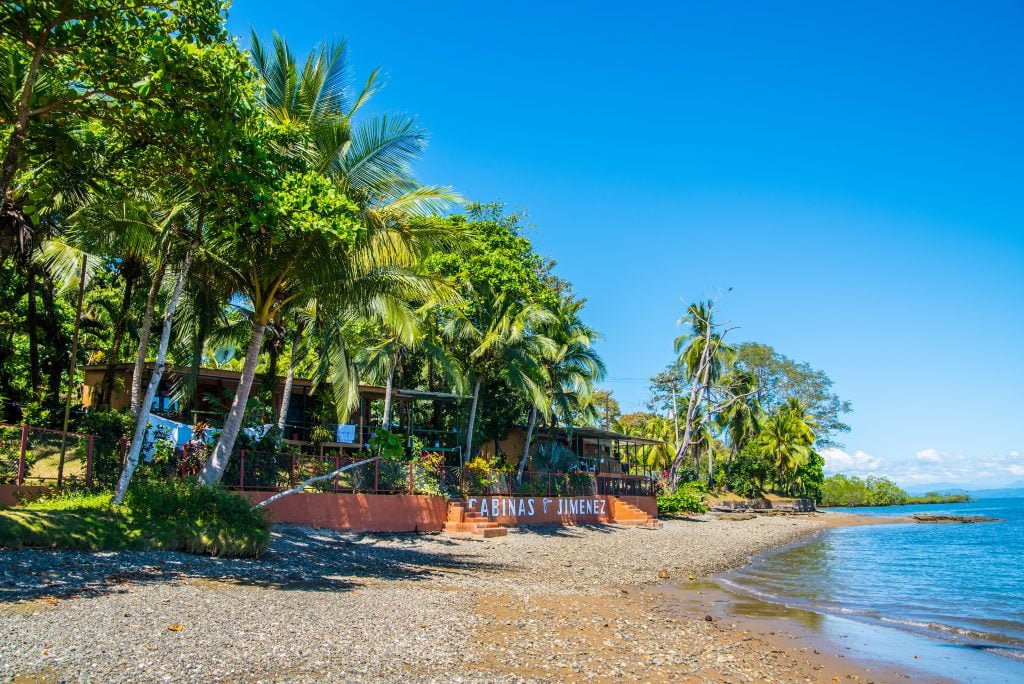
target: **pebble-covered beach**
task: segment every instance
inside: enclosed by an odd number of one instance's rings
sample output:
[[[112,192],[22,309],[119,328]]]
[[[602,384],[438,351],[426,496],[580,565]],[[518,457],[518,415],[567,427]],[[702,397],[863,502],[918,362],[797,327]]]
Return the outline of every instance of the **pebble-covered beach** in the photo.
[[[489,541],[455,540],[439,535],[365,535],[287,527],[276,528],[270,551],[260,560],[226,560],[171,553],[81,553],[38,551],[0,551],[0,676],[6,681],[281,681],[538,680],[831,681],[834,674],[797,649],[781,648],[742,628],[671,610],[643,585],[698,579],[743,563],[754,554],[791,542],[829,524],[824,516],[779,516],[743,520],[703,519],[668,521],[658,530],[605,526],[512,530],[507,537]]]

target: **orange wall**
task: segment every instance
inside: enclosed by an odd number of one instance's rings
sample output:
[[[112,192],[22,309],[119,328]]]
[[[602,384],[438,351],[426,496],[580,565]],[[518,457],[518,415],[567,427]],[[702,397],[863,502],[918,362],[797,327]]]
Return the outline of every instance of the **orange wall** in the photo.
[[[447,501],[442,497],[407,495],[386,495],[331,493],[298,493],[287,497],[268,506],[274,522],[301,524],[323,528],[375,532],[441,531],[447,516]],[[274,493],[262,492],[240,492],[256,504],[271,497]]]

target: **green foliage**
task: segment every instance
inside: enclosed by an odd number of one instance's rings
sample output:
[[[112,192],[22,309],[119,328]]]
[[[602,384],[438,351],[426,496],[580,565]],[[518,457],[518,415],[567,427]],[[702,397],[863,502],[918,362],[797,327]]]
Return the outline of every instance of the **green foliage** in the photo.
[[[557,441],[543,441],[538,447],[533,456],[534,469],[541,472],[567,473],[578,468],[580,461],[579,455],[571,449]]]
[[[708,509],[704,497],[702,487],[696,483],[688,483],[681,486],[674,492],[657,496],[657,503],[659,516],[670,517],[686,513],[705,513]]]
[[[383,429],[377,429],[369,444],[372,453],[377,456],[389,461],[399,461],[404,459],[405,453],[405,436]]]
[[[101,489],[113,489],[119,475],[120,467],[120,455],[122,440],[129,438],[134,425],[134,420],[128,411],[91,411],[77,417],[72,429],[80,433],[95,435],[94,446],[94,484]]]
[[[888,478],[871,476],[864,479],[854,476],[836,474],[825,479],[819,504],[824,507],[877,506],[902,505],[909,502],[909,495]]]
[[[191,482],[140,482],[133,484],[123,507],[111,506],[111,494],[65,494],[0,511],[0,544],[13,548],[28,547],[91,550],[153,549],[181,551],[219,556],[256,557],[262,554],[269,542],[269,520],[264,509],[254,509],[247,499],[218,488],[204,487]]]
[[[753,343],[743,343],[736,347],[736,364],[738,368],[751,373],[757,378],[759,388],[758,399],[766,411],[774,411],[791,399],[798,399],[818,421],[817,442],[819,447],[832,445],[839,434],[850,430],[843,417],[852,411],[851,402],[840,399],[832,390],[833,382],[823,371],[814,369],[808,364],[795,361],[781,354],[768,345]]]

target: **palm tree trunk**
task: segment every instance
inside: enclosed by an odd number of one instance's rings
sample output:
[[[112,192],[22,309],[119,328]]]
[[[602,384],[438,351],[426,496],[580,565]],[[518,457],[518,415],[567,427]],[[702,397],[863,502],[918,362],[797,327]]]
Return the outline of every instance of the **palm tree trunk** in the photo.
[[[36,267],[30,264],[27,273],[27,293],[28,299],[27,324],[27,331],[29,339],[30,380],[32,392],[38,392],[42,381],[39,352],[38,335],[38,316],[36,296]]]
[[[475,421],[482,378],[478,377],[475,383],[466,439],[466,448],[464,460],[469,458],[472,454],[473,434],[474,433]]]
[[[396,367],[395,362],[390,369],[386,383],[382,425],[384,429],[390,430],[391,422],[391,415],[393,383]]]
[[[190,248],[186,253],[178,278],[171,296],[165,308],[162,329],[153,373],[150,377],[145,396],[141,403],[137,414],[135,430],[118,484],[114,499],[115,504],[121,504],[133,474],[138,464],[148,426],[150,408],[158,390],[165,369],[166,359],[175,312],[182,294],[194,254],[194,248]]]
[[[44,314],[43,318],[46,338],[51,348],[51,352],[47,365],[47,394],[55,399],[59,396],[63,367],[62,361],[64,357],[68,341],[59,320],[58,316],[54,290],[52,282],[48,278],[43,282],[42,293]]]
[[[125,329],[134,291],[135,277],[129,273],[126,277],[125,287],[122,300],[114,330],[112,342],[109,350],[107,362],[101,384],[98,403],[102,406],[107,406],[111,403],[116,369],[120,356],[120,350],[122,346]]]
[[[536,405],[532,405],[525,439],[524,450],[520,462],[518,471],[517,482],[521,483],[527,462],[529,458],[530,449],[533,435],[536,425],[538,412]]]
[[[295,335],[293,339],[290,357],[284,385],[277,424],[278,429],[283,433],[284,432],[289,408],[294,379],[294,370],[303,331],[303,324],[299,321],[296,325]]]
[[[263,338],[268,322],[255,319],[244,365],[237,389],[221,434],[200,476],[205,485],[214,485],[220,482],[231,456],[235,442],[242,426],[248,399],[254,380]]]
[[[153,321],[156,303],[167,266],[167,259],[161,257],[148,294],[146,309],[140,324],[139,333],[139,344],[132,376],[131,397],[131,411],[133,415],[138,415],[141,405],[141,399],[142,375],[148,350],[149,339]]]

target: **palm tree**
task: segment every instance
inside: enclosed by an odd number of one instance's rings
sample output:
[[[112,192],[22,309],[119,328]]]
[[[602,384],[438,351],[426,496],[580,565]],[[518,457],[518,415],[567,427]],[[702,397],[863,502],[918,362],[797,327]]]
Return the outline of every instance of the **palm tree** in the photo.
[[[814,418],[806,412],[806,408],[796,399],[789,401],[765,419],[761,427],[758,442],[761,452],[773,462],[776,470],[776,481],[781,491],[785,493],[796,470],[807,461],[811,453],[811,447],[815,440],[815,435],[813,430]]]
[[[382,117],[353,132],[352,117],[379,87],[376,70],[356,97],[350,101],[344,44],[322,46],[309,55],[301,69],[284,40],[275,34],[272,49],[253,36],[252,59],[262,83],[257,96],[268,119],[301,134],[304,141],[297,151],[292,144],[287,151],[301,158],[305,181],[314,183],[313,174],[330,182],[338,205],[351,198],[359,201],[347,230],[356,237],[346,245],[330,239],[329,232],[318,234],[292,222],[293,239],[274,241],[272,234],[260,234],[228,250],[243,267],[229,270],[237,281],[238,293],[249,300],[254,310],[253,328],[239,385],[222,432],[201,476],[206,483],[218,482],[226,466],[239,431],[267,324],[290,304],[313,297],[342,308],[352,303],[353,294],[365,292],[370,298],[389,289],[427,298],[437,285],[410,270],[429,249],[448,244],[452,236],[411,225],[410,218],[428,213],[458,198],[449,189],[420,187],[410,176],[410,165],[425,146],[425,135],[408,119],[395,120]],[[337,360],[332,379],[351,385],[348,357],[337,344],[327,358]]]
[[[603,379],[606,370],[603,361],[592,346],[600,337],[596,331],[584,323],[580,316],[585,302],[568,297],[560,298],[551,311],[554,320],[543,330],[545,337],[552,342],[552,353],[542,360],[546,411],[545,418],[557,420],[559,415],[565,424],[571,425],[574,417],[587,407],[595,384]],[[518,477],[521,482],[529,455],[533,434],[536,427],[538,411],[543,407],[534,402],[531,407],[523,453],[519,462]]]
[[[547,398],[542,386],[543,359],[553,351],[554,343],[538,332],[553,321],[553,315],[541,306],[531,303],[521,304],[505,293],[495,293],[486,288],[471,305],[458,311],[445,328],[445,335],[450,340],[468,345],[467,371],[474,385],[466,438],[464,458],[471,458],[476,417],[481,386],[485,379],[500,372],[505,380],[517,391],[527,396],[533,404],[545,406]]]
[[[756,375],[749,371],[734,369],[723,378],[723,384],[732,396],[741,398],[722,410],[716,417],[720,429],[728,435],[729,453],[726,469],[726,478],[727,482],[736,453],[741,450],[757,436],[763,414],[763,410],[756,396],[758,381]]]
[[[670,480],[676,483],[683,460],[691,446],[699,412],[710,393],[713,383],[717,382],[734,357],[734,352],[724,341],[713,318],[714,304],[711,300],[692,304],[688,308],[687,313],[679,322],[689,327],[688,332],[675,340],[675,347],[685,371],[685,375],[691,384],[683,436],[670,470]],[[713,411],[704,411],[705,418]]]

